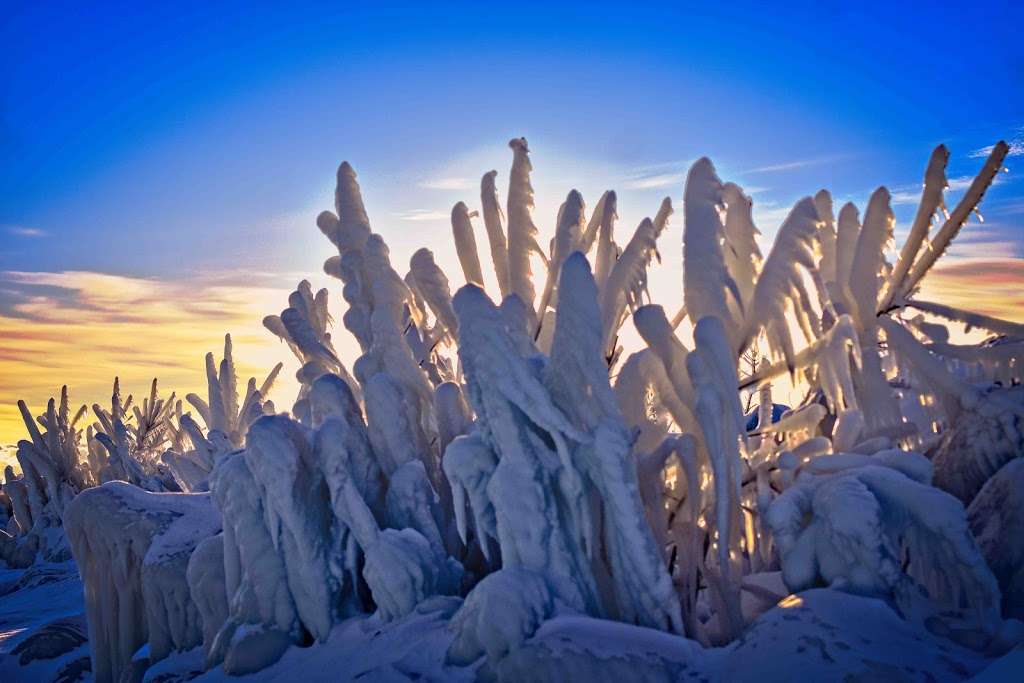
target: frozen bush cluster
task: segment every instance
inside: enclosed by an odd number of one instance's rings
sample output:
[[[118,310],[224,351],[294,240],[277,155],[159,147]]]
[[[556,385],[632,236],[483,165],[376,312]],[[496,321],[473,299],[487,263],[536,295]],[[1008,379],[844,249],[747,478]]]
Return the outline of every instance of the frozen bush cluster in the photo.
[[[884,599],[906,622],[990,655],[1010,646],[1020,607],[1021,456],[1024,452],[1023,327],[917,298],[918,286],[978,205],[1009,152],[999,142],[956,208],[945,212],[945,147],[937,147],[927,167],[920,209],[895,263],[885,260],[894,222],[887,189],[874,191],[862,216],[848,203],[835,215],[828,191],[797,201],[766,256],[757,245],[751,198],[702,157],[688,171],[682,205],[684,280],[670,317],[647,292],[648,272],[674,211],[668,198],[626,238],[616,235],[616,194],[606,191],[589,214],[581,193],[571,190],[558,212],[549,249],[538,240],[528,143],[514,138],[505,211],[500,204],[495,170],[482,177],[479,214],[460,201],[452,210],[452,232],[462,273],[446,275],[426,248],[415,252],[404,275],[370,221],[352,166],[339,166],[334,210],[321,212],[316,224],[337,250],[323,268],[342,281],[342,323],[361,353],[347,365],[334,344],[327,292],[300,282],[284,310],[262,321],[300,360],[300,393],[287,413],[265,399],[281,365],[240,393],[228,336],[221,364],[207,356],[208,398],[185,397],[203,424],[155,389],[132,413],[118,391],[83,438],[65,390],[37,421],[22,404],[30,439],[18,445],[22,474],[5,473],[4,506],[12,511],[0,547],[6,561],[24,565],[69,545],[85,583],[94,676],[104,682],[154,665],[172,652],[201,648],[203,666],[241,675],[272,666],[290,647],[325,643],[350,619],[372,615],[383,629],[441,605],[451,617],[444,666],[482,677],[556,679],[569,675],[675,678],[709,645],[741,650],[759,615],[788,593],[807,592],[814,606],[834,603],[811,588]],[[988,330],[999,336],[977,347],[954,346],[936,317]],[[791,409],[774,404],[771,383],[785,376],[805,394]],[[627,354],[618,333],[633,324],[645,346]],[[485,290],[482,263],[493,266],[499,291]],[[676,332],[683,324],[693,330],[691,349]],[[610,651],[604,670],[590,664]]]

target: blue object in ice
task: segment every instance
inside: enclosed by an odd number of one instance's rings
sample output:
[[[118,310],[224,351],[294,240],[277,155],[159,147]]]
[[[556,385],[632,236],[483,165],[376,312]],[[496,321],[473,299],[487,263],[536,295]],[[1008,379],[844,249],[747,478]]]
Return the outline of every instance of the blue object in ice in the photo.
[[[748,432],[756,430],[759,426],[758,409],[756,406],[746,417],[747,420],[745,428]],[[771,420],[772,423],[778,422],[782,415],[791,408],[781,404],[773,404]]]

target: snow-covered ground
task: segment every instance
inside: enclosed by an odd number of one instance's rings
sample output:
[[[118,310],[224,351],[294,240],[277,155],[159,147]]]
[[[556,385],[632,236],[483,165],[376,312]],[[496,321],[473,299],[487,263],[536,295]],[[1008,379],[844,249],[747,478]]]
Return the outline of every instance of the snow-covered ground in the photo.
[[[448,623],[463,601],[455,597],[434,597],[420,604],[411,615],[385,624],[376,615],[351,618],[335,626],[325,642],[290,648],[276,664],[250,676],[230,676],[218,668],[203,672],[202,648],[174,654],[145,671],[145,681],[250,681],[322,683],[341,681],[471,681],[481,679],[552,681],[773,681],[805,680],[822,681],[962,681],[982,672],[981,681],[1020,680],[1024,651],[1016,650],[994,661],[909,624],[880,599],[855,596],[828,589],[815,589],[787,598],[758,618],[738,640],[723,648],[704,648],[690,640],[658,631],[576,615],[561,615],[547,621],[522,647],[492,665],[483,658],[468,667],[446,664],[445,655],[455,636]],[[89,681],[88,645],[74,635],[84,631],[82,588],[72,563],[0,571],[0,680],[10,683],[57,681]]]
[[[90,679],[89,650],[87,641],[82,585],[73,561],[58,564],[38,564],[23,570],[0,569],[0,681],[60,681],[64,683]]]

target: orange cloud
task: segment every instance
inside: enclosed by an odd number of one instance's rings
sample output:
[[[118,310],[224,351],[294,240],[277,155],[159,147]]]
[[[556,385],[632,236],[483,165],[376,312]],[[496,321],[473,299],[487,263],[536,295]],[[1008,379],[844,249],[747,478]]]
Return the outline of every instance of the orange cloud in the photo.
[[[158,376],[163,397],[175,390],[179,397],[193,391],[205,396],[204,355],[210,350],[220,357],[225,332],[232,333],[235,360],[241,377],[256,376],[261,380],[274,364],[283,360],[286,366],[271,396],[282,408],[289,408],[298,388],[293,375],[298,366],[288,349],[261,326],[262,317],[286,307],[288,294],[300,277],[259,274],[201,275],[188,280],[169,280],[72,271],[56,273],[0,272],[0,465],[13,458],[12,446],[26,435],[15,401],[24,399],[36,415],[44,409],[47,400],[67,384],[74,404],[108,403],[113,377],[120,376],[123,391],[144,394],[151,379]]]
[[[918,298],[1017,322],[1024,322],[1024,259],[1014,258],[972,257],[941,262],[924,278]]]

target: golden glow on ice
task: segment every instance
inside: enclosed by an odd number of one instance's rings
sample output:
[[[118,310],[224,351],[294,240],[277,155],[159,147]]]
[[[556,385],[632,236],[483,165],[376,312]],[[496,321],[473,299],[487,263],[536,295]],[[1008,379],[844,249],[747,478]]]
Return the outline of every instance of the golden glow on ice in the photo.
[[[788,609],[798,607],[803,604],[803,600],[799,596],[795,595],[790,595],[785,598],[778,603],[778,606],[784,609]]]

